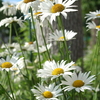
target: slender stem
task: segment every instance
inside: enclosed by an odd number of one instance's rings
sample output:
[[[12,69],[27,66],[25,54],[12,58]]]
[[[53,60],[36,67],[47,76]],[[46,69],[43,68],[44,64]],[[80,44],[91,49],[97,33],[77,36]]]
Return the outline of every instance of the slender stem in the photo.
[[[64,100],[68,100],[67,99],[66,95],[63,89],[63,86],[61,84],[62,93],[63,91]],[[59,76],[58,78],[60,83],[61,83],[61,80]]]
[[[44,42],[48,55],[50,61],[51,59],[50,54],[48,48],[47,49],[47,44],[43,33],[43,29],[41,25],[40,27],[42,34],[42,35]]]
[[[65,56],[63,52],[61,51],[63,50],[62,47],[62,42],[57,42],[57,44],[59,48],[58,47],[60,55],[60,60],[64,59],[64,55]]]
[[[5,89],[1,84],[0,85],[5,92],[5,93],[10,100],[13,100]]]
[[[35,24],[32,11],[32,8],[30,6],[30,10],[32,21],[32,22],[34,29],[34,33],[36,41],[37,48],[39,60],[40,69],[41,67],[41,61],[40,57],[39,48],[38,42],[36,34]]]
[[[30,20],[28,20],[29,22],[29,38],[30,42],[34,41],[32,39],[32,33],[31,28],[31,24]],[[32,63],[33,59],[33,54],[31,50],[30,52],[30,60]]]
[[[52,26],[48,20],[47,19],[48,23],[48,24],[52,32],[54,32],[53,28],[52,27]]]
[[[100,34],[98,30],[98,34],[96,47],[96,54],[97,52],[96,57],[97,58],[95,67],[96,69],[96,75],[97,79],[96,77],[96,84],[95,82],[96,86],[98,82],[97,83],[98,79],[98,72],[99,68],[98,70],[99,63],[98,65],[99,60],[99,56],[100,46]]]
[[[19,43],[22,54],[22,55],[24,58],[24,62],[27,75],[28,77],[29,73],[28,75],[28,70],[26,64],[24,55],[21,45],[20,38],[19,38],[17,30],[15,24],[14,27],[17,38],[18,42]]]
[[[80,100],[82,100],[82,92],[80,92],[79,95]]]
[[[9,49],[6,45],[2,39],[2,37],[0,40],[2,41],[5,47],[8,51],[8,52],[10,55],[11,56],[12,55]]]
[[[29,20],[28,19],[29,23],[29,38],[31,42],[32,40],[32,36],[31,25],[31,21]]]
[[[94,49],[93,54],[91,61],[91,69],[90,69],[94,74],[95,72],[96,77],[95,84],[96,87],[98,83],[98,72],[99,68],[98,70],[99,63],[99,59],[100,51],[99,53],[100,49],[100,37],[99,30],[97,34],[99,35],[97,35],[97,39],[96,44]],[[97,60],[94,60],[95,59]],[[94,68],[96,69],[93,69]]]
[[[12,40],[12,23],[10,24],[10,28],[9,39],[9,44],[11,44]]]
[[[59,27],[61,28],[64,38],[64,45],[67,58],[68,63],[70,61],[69,54],[69,50],[68,49],[66,40],[65,35],[64,29],[62,21],[61,16],[58,16],[57,18]]]
[[[72,91],[72,100],[76,99],[75,98],[75,93],[73,89]]]
[[[8,81],[10,89],[12,96],[13,100],[15,100],[12,87],[11,86],[10,77],[9,76],[9,72],[7,72]]]

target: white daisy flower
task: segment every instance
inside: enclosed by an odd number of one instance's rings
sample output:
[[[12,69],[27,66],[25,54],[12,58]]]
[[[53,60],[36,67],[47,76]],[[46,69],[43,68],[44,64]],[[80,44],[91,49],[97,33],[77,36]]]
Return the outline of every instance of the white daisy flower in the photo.
[[[19,44],[17,43],[10,43],[12,44],[7,43],[6,44],[2,44],[1,46],[2,52],[1,51],[0,56],[2,56],[3,57],[8,55],[11,54],[13,55],[15,53],[14,48]],[[18,55],[18,54],[17,53],[17,55]]]
[[[31,6],[33,10],[37,11],[38,10],[38,6],[40,3],[40,1],[38,0],[23,0],[19,2],[18,3],[16,7],[18,10],[22,10],[20,11],[25,14],[29,13],[29,10]]]
[[[36,56],[35,61],[34,59],[34,63],[39,63],[39,56]],[[40,57],[41,61],[43,61],[43,56],[41,54]]]
[[[24,47],[29,51],[33,51],[34,49],[34,42],[25,42]]]
[[[100,25],[96,25],[95,22],[91,21],[93,22],[88,22],[86,27],[89,29],[97,29],[95,30],[100,31]]]
[[[8,48],[12,49],[18,45],[20,44],[16,43],[10,43],[12,44],[6,43],[8,44],[3,44],[2,43],[1,48],[6,48],[4,49]]]
[[[93,80],[95,80],[95,75],[89,76],[90,72],[86,72],[86,73],[79,72],[78,76],[77,73],[74,72],[71,76],[65,75],[64,77],[65,81],[61,81],[63,82],[60,84],[65,85],[66,85],[64,88],[65,91],[70,91],[74,89],[78,92],[82,91],[83,93],[84,91],[84,90],[88,89],[86,90],[92,90],[92,87],[90,85]]]
[[[43,12],[39,12],[33,11],[33,17],[34,19],[39,18],[39,17],[42,13]],[[27,13],[24,17],[24,19],[29,19],[27,18],[31,19],[31,13]]]
[[[5,51],[0,52],[0,57],[4,57],[10,54],[9,53],[7,50],[3,50]],[[10,53],[11,53],[11,52],[10,51]]]
[[[93,87],[93,89],[95,92],[99,92],[100,91],[99,84],[95,87]]]
[[[24,67],[24,58],[22,57],[23,58],[19,58],[17,54],[13,54],[13,56],[12,57],[8,56],[7,55],[6,59],[1,58],[0,61],[0,70],[4,70],[8,71],[12,70],[10,71],[18,71]]]
[[[7,48],[1,52],[0,55],[2,57],[6,57],[8,55],[12,55],[16,52],[12,51],[14,50],[12,49]],[[19,54],[19,53],[18,52],[18,54]]]
[[[24,25],[23,20],[21,20],[21,17],[17,19],[17,17],[8,17],[10,18],[6,18],[0,21],[0,27],[4,25],[5,25],[6,28],[10,23],[17,22],[15,23],[19,24],[20,27],[23,27]]]
[[[77,7],[75,5],[71,5],[77,0],[63,0],[65,1],[61,0],[56,0],[53,2],[49,0],[44,0],[46,1],[41,2],[39,8],[40,8],[40,12],[42,12],[41,20],[44,21],[44,19],[48,17],[49,15],[50,19],[50,23],[52,24],[52,22],[56,20],[56,16],[59,16],[61,13],[65,18],[66,20],[67,16],[67,12],[70,12],[77,11],[77,10],[70,7]]]
[[[14,4],[10,4],[6,2],[1,3],[3,4],[3,7],[0,8],[0,11],[3,11],[3,13],[9,16],[11,15],[15,15],[17,11],[15,5]]]
[[[15,78],[15,74],[11,77],[14,77],[14,81],[15,83],[19,82],[23,80],[23,75],[18,74],[18,76],[17,74]]]
[[[87,22],[88,21],[92,19],[100,18],[100,10],[97,10],[93,12],[89,12],[88,15],[87,13],[85,18],[87,18]]]
[[[3,44],[1,47],[1,48],[6,50],[2,51],[7,55],[12,54],[18,51],[21,51],[20,46],[20,44],[18,43],[10,43],[12,44],[6,43],[8,44]],[[20,56],[20,53],[19,54]]]
[[[82,71],[82,68],[76,64],[71,65],[74,66],[76,68],[75,71],[78,72]]]
[[[38,26],[38,30],[35,31],[41,30],[40,29],[39,27],[41,26],[44,27],[48,27],[48,20],[50,19],[47,19],[42,22],[41,18],[40,17],[42,14],[42,12],[39,12],[33,11],[33,16],[35,23],[35,24],[36,29]],[[29,13],[24,16],[25,21],[26,19],[30,19],[32,23],[32,18],[31,13]],[[35,32],[37,33],[39,32]],[[37,37],[38,37],[38,36],[37,35]],[[40,37],[39,36],[39,38],[40,38]]]
[[[46,50],[46,46],[44,45],[40,46],[39,44],[39,48],[38,46],[39,49],[39,53],[43,53],[43,52],[47,51],[47,49],[49,50],[51,48],[52,44],[50,43],[51,44],[47,44],[47,48]],[[33,51],[37,53],[38,52],[37,47],[35,44],[34,49]]]
[[[15,46],[13,50],[14,52],[18,52],[22,53],[22,50],[26,55],[26,52],[28,48],[22,45],[20,47],[20,44],[19,44]]]
[[[52,84],[51,84],[48,86],[43,86],[43,84],[37,84],[39,85],[34,87],[37,89],[31,89],[31,90],[34,94],[35,97],[36,95],[36,99],[39,100],[59,100],[57,97],[61,96],[63,94],[59,92],[63,91],[59,88],[59,85],[55,85],[54,83]]]
[[[57,64],[54,60],[52,61],[46,61],[43,65],[43,69],[39,69],[37,75],[38,77],[47,78],[51,77],[51,79],[53,79],[59,77],[61,75],[67,74],[70,75],[73,73],[69,71],[76,69],[75,68],[71,66],[75,63],[72,61],[71,62],[66,64],[66,61],[62,60],[60,63],[58,60]]]
[[[49,34],[49,40],[52,41],[52,40],[55,41],[64,41],[64,36],[61,30],[60,31],[56,30],[55,31],[52,35],[52,33]],[[66,41],[68,41],[72,39],[73,39],[73,38],[77,33],[76,32],[64,30],[65,37]]]

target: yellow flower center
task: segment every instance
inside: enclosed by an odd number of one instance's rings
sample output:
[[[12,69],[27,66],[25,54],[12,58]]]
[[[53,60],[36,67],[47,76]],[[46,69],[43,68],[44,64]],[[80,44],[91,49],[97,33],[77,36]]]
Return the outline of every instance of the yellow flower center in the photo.
[[[100,14],[98,14],[95,16],[100,16]]]
[[[13,71],[17,71],[19,69],[17,68],[13,68]]]
[[[100,25],[97,26],[95,27],[100,29]]]
[[[8,7],[13,7],[13,5],[8,5]]]
[[[57,40],[61,40],[64,39],[64,36],[62,36]]]
[[[74,80],[73,86],[76,87],[82,87],[84,84],[85,83],[81,80],[76,80],[75,82]]]
[[[64,71],[62,68],[57,68],[52,71],[52,75],[57,75],[65,72]]]
[[[13,65],[9,62],[5,62],[1,64],[1,67],[4,68],[11,68]]]
[[[33,42],[29,42],[29,44],[33,44]]]
[[[43,13],[41,12],[38,12],[34,13],[34,15],[37,15]]]
[[[74,66],[78,66],[75,64],[71,65]]]
[[[41,2],[45,0],[40,0]]]
[[[52,98],[53,96],[53,94],[49,91],[45,91],[45,93],[44,91],[42,95],[46,98]]]
[[[51,11],[53,13],[61,12],[66,8],[61,4],[54,4],[56,5],[52,6]]]
[[[40,0],[41,2],[45,0]],[[52,1],[54,0],[49,0]]]
[[[24,0],[24,3],[27,3],[35,1],[36,0]]]

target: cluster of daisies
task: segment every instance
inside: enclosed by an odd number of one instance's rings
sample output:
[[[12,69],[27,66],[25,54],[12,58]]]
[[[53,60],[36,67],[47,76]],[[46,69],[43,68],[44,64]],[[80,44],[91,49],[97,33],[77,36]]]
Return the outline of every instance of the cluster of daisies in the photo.
[[[36,23],[36,28],[38,27],[39,29],[39,25],[43,27],[48,27],[48,20],[52,25],[53,21],[56,21],[56,17],[60,15],[63,15],[65,19],[66,17],[67,19],[67,13],[69,12],[73,12],[78,10],[72,8],[76,7],[75,5],[71,5],[77,0],[64,0],[66,1],[60,0],[43,0],[45,1],[39,0],[23,0],[16,5],[10,4],[12,5],[5,3],[3,3],[3,7],[0,8],[0,11],[2,11],[7,15],[12,16],[13,14],[13,17],[8,17],[0,21],[0,27],[4,25],[5,25],[5,27],[14,22],[15,22],[20,25],[18,26],[24,27],[24,22],[25,20],[20,19],[23,17],[17,18],[15,15],[18,9],[19,10],[24,14],[24,19],[30,18],[28,19],[32,20],[30,12],[30,8],[32,9],[32,13]],[[50,36],[49,40],[62,41],[64,41],[64,37],[62,32],[60,31],[62,30],[56,30],[52,33],[54,34],[49,34]],[[64,31],[65,37],[67,41],[73,39],[73,37],[78,33],[71,31],[69,31],[65,29]],[[38,19],[39,17],[39,21]],[[38,32],[37,33],[38,35]]]
[[[37,48],[36,41],[32,42],[26,42],[22,45],[20,45],[20,44],[16,42],[15,44],[15,42],[10,44],[11,43],[3,44],[1,46],[1,50],[2,48],[3,52],[0,52],[0,56],[3,57],[1,56],[6,56],[10,53],[11,54],[16,53],[20,53],[21,55],[23,50],[24,53],[27,53],[31,51],[34,53],[37,53],[38,52]],[[48,48],[48,50],[51,48],[52,44],[50,43],[51,44],[47,44],[45,47],[45,45],[40,45],[38,46],[39,50],[39,53],[43,53],[43,52],[47,51]],[[46,46],[47,46],[47,48],[46,50]]]
[[[99,30],[100,32],[100,23],[99,25],[98,21],[95,20],[100,18],[100,10],[96,10],[96,11],[88,13],[88,15],[87,13],[85,18],[87,18],[87,27],[89,29],[96,29],[98,33]],[[91,22],[88,22],[89,21],[91,20]]]
[[[21,72],[20,71],[24,66],[25,68],[25,62],[24,57],[21,57],[22,55],[21,52],[24,52],[24,54],[31,51],[33,53],[43,53],[51,49],[52,45],[52,41],[60,42],[64,41],[68,41],[74,39],[75,35],[77,35],[77,33],[72,31],[73,30],[69,31],[65,29],[63,31],[61,30],[56,30],[51,32],[53,33],[48,33],[49,35],[48,40],[46,45],[41,44],[43,45],[38,44],[39,39],[38,34],[40,31],[38,30],[42,29],[39,27],[44,27],[48,28],[48,23],[52,25],[53,27],[53,22],[56,21],[57,17],[61,16],[60,15],[64,16],[65,20],[67,17],[67,13],[77,11],[77,9],[73,8],[77,6],[75,5],[73,5],[77,0],[30,0],[22,0],[16,5],[10,4],[12,5],[6,4],[8,3],[3,3],[3,7],[0,8],[0,11],[4,11],[5,14],[12,17],[10,17],[6,18],[0,21],[0,27],[4,25],[7,26],[14,22],[16,22],[21,27],[25,26],[24,25],[25,20],[28,19],[33,22],[33,20],[34,18],[37,36],[37,41],[24,42],[26,43],[22,45],[19,43],[12,43],[4,44],[0,47],[5,50],[4,51],[0,53],[0,55],[2,58],[0,60],[0,70],[13,71]],[[93,88],[91,85],[93,80],[95,80],[95,76],[94,75],[90,76],[90,72],[81,73],[81,68],[75,65],[73,61],[69,62],[65,60],[63,60],[56,62],[55,60],[51,60],[50,58],[50,61],[46,61],[43,63],[41,68],[37,70],[37,77],[42,79],[40,83],[38,83],[38,86],[34,86],[34,89],[31,89],[31,90],[36,98],[38,100],[60,100],[60,98],[59,97],[64,95],[63,92],[65,92],[66,93],[65,96],[67,99],[67,92],[74,90],[79,93],[80,92],[82,91],[83,93],[86,89],[88,90],[92,90]],[[24,16],[24,20],[20,19],[23,17],[18,18],[15,16],[17,11],[19,9]],[[6,56],[6,58],[5,60],[2,56]],[[8,55],[13,55],[11,56],[7,56]],[[91,19],[90,17],[88,20]],[[44,83],[47,82],[47,84]],[[19,56],[20,55],[21,55],[20,57]]]
[[[80,70],[76,71],[77,70],[76,66],[75,66],[73,61],[69,62],[71,63],[66,63],[66,61],[62,60],[60,63],[59,61],[57,62],[53,60],[54,61],[46,61],[43,65],[43,69],[39,69],[37,72],[37,77],[41,77],[45,81],[49,79],[48,83],[51,79],[52,82],[57,81],[57,83],[52,83],[48,85],[49,86],[43,84],[43,83],[37,85],[39,86],[35,86],[33,90],[32,88],[31,90],[34,94],[35,95],[37,100],[59,100],[58,97],[61,97],[59,96],[64,95],[62,91],[64,91],[67,97],[68,95],[67,93],[73,90],[74,90],[78,93],[83,92],[86,90],[91,90],[94,88],[91,85],[92,81],[95,80],[95,75],[89,76],[90,74],[90,72],[88,72],[82,73]],[[60,88],[60,86],[63,86],[63,88]]]

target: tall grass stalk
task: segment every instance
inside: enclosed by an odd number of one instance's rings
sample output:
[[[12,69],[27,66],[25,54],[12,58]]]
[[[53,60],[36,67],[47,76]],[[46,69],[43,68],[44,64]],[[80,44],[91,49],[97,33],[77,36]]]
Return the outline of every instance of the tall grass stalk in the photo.
[[[9,100],[13,100],[13,99],[8,93],[2,85],[0,83],[0,87],[4,90],[5,94],[8,98]]]
[[[13,100],[16,100],[14,96],[14,93],[12,88],[10,79],[9,74],[9,72],[7,72],[8,81],[10,90],[12,95]]]
[[[10,27],[9,38],[9,44],[11,44],[12,40],[12,24],[11,22]]]
[[[66,40],[65,36],[64,27],[63,25],[61,16],[58,16],[57,19],[59,28],[60,28],[63,34],[64,38],[64,45],[66,57],[68,62],[70,62],[69,54],[69,50],[68,49]]]
[[[26,72],[26,76],[30,75],[28,73],[28,71],[27,66],[25,61],[25,57],[23,52],[20,40],[19,35],[17,31],[16,26],[14,24],[14,29],[17,37],[18,43],[19,43],[22,55],[24,57],[24,61]]]
[[[36,41],[37,48],[39,60],[39,64],[40,68],[42,67],[41,64],[41,60],[40,55],[38,42],[36,34],[35,24],[33,16],[32,8],[30,7],[31,18],[32,20],[32,24],[34,28],[34,33]]]

